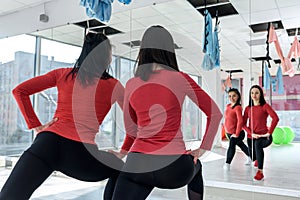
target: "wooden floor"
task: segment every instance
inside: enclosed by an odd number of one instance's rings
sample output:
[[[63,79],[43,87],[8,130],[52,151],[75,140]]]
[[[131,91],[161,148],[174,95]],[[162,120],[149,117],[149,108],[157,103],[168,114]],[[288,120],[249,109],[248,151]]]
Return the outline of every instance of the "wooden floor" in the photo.
[[[203,174],[205,182],[205,200],[258,200],[266,199],[279,200],[283,199],[288,200],[293,200],[300,199],[300,143],[295,143],[288,145],[280,146],[272,145],[265,150],[265,160],[264,171],[265,177],[264,181],[258,182],[253,181],[253,177],[257,171],[254,167],[244,165],[247,157],[238,149],[231,166],[230,171],[223,171],[223,165],[225,161],[226,148],[228,144],[224,142],[221,147],[217,147],[210,153],[201,158],[203,165]],[[105,182],[93,183],[82,182],[56,174],[47,179],[41,187],[33,194],[32,199],[37,200],[60,200],[64,199],[87,200],[101,199]],[[187,199],[185,187],[174,190],[169,190],[155,189],[148,198],[150,200],[164,200],[168,199],[175,200],[183,200]],[[3,184],[11,170],[0,166],[0,188]],[[196,142],[194,145],[198,145]]]

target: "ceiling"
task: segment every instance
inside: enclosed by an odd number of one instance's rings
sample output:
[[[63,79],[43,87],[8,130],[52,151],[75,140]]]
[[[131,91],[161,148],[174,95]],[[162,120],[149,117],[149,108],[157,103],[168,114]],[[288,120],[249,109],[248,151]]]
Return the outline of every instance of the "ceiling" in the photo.
[[[21,11],[25,9],[37,6],[41,4],[48,2],[53,0],[1,0],[0,7],[0,17],[6,15],[12,14],[12,13]]]
[[[203,25],[204,17],[196,8],[201,9],[204,1],[189,0],[160,0],[154,1],[149,5],[150,0],[132,0],[132,6],[122,10],[115,7],[122,6],[115,0],[113,4],[113,11],[111,19],[108,23],[103,23],[100,27],[109,27],[120,31],[120,33],[109,35],[114,47],[114,53],[135,60],[138,49],[138,47],[133,47],[123,44],[132,41],[136,41],[140,40],[145,29],[152,25],[161,25],[168,29],[174,37],[175,43],[180,47],[176,50],[179,60],[180,68],[185,71],[193,74],[197,74],[201,73],[201,64],[203,59],[202,46],[202,42],[204,23]],[[249,26],[269,22],[281,21],[283,27],[276,30],[282,50],[284,55],[287,56],[293,40],[294,35],[288,35],[288,29],[294,29],[300,27],[300,0],[220,0],[218,4],[216,0],[208,0],[207,8],[217,5],[230,4],[235,9],[237,14],[228,15],[219,17],[220,25],[219,39],[221,52],[221,71],[242,70],[243,73],[232,74],[232,78],[243,76],[244,73],[251,73],[258,75],[261,73],[262,61],[253,61],[252,57],[262,57],[266,56],[266,43],[267,31],[254,32]],[[69,23],[68,25],[60,26],[48,29],[31,32],[34,35],[40,35],[44,37],[81,46],[85,29],[73,23]],[[44,5],[44,9],[47,9],[47,4],[50,0],[1,0],[0,5],[0,18],[15,12],[20,12],[27,8]],[[270,44],[270,55],[272,59],[278,59],[274,44]],[[271,61],[271,74],[275,74],[279,65]],[[192,4],[196,2],[200,2],[201,6]],[[297,67],[297,62],[293,62],[293,66]],[[227,73],[220,73],[225,77]],[[141,3],[148,1],[147,5]],[[60,0],[52,0],[54,2]],[[80,20],[85,22],[85,19]]]

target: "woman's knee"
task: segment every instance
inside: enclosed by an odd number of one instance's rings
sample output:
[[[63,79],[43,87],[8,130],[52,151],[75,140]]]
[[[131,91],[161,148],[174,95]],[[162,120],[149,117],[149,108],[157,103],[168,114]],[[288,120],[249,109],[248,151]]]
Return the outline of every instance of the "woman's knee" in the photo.
[[[240,141],[244,140],[245,136],[245,132],[242,130],[239,135],[238,140]]]
[[[238,141],[238,139],[234,137],[231,137],[230,140],[229,145],[232,147],[236,145],[237,145]]]

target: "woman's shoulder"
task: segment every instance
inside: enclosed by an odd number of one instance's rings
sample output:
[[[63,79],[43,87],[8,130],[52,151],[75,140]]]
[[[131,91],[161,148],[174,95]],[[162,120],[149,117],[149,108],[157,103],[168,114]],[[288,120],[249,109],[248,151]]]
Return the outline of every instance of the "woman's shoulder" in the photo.
[[[48,72],[48,74],[52,74],[58,77],[64,76],[65,75],[69,73],[72,69],[73,68],[55,68],[57,69],[53,69]]]
[[[272,110],[272,106],[270,104],[266,103],[262,106],[264,109],[270,109],[271,108]]]
[[[239,104],[234,107],[242,108],[242,105],[240,104]]]
[[[74,68],[68,67],[62,67],[64,68],[58,68],[52,70],[67,72],[65,71],[69,72]]]
[[[242,106],[239,104],[235,106],[234,109],[237,110],[242,110]]]
[[[250,107],[249,105],[245,107],[245,111],[247,111],[251,108]]]
[[[136,82],[137,81],[141,81],[140,77],[132,77],[129,79],[128,80],[126,83]]]
[[[64,68],[59,68],[53,69],[49,72],[53,72],[51,71],[58,73],[69,73],[73,68],[66,67]]]
[[[187,76],[187,74],[183,72],[169,69],[162,68],[164,69],[160,69],[153,71],[153,74],[161,74],[165,76],[179,76],[177,75],[183,76]]]
[[[188,82],[191,84],[192,83],[196,83],[198,82],[194,80],[189,74],[185,72],[179,71],[178,72],[176,71],[177,76],[181,77],[178,79],[181,79],[185,82],[187,81]],[[183,77],[184,79],[181,78]]]
[[[110,84],[113,85],[122,85],[120,81],[117,79],[113,77],[111,77],[107,79],[100,79],[101,81],[105,81],[105,82]]]
[[[178,71],[175,72],[185,77],[189,77],[190,79],[190,75],[185,72],[180,71],[176,72]]]

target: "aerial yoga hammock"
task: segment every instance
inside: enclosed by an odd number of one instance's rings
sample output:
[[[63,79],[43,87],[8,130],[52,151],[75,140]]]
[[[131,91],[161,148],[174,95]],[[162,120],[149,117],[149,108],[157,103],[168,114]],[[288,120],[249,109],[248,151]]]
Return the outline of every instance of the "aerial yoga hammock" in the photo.
[[[275,77],[272,77],[269,71],[269,69],[266,63],[265,62],[264,69],[264,73],[263,77],[264,87],[266,90],[270,89],[270,84],[272,88],[273,93],[274,92],[278,91],[278,94],[284,94],[284,90],[283,77],[281,67],[279,66]]]
[[[211,15],[207,9],[205,9],[204,14],[204,20],[205,24],[204,28],[203,43],[202,47],[203,53],[205,53],[202,64],[202,68],[207,71],[220,67],[220,51],[218,35],[219,27],[218,15],[218,11],[216,11],[216,23],[214,28],[214,32],[212,34],[212,19]],[[205,2],[205,7],[206,5],[206,0]]]
[[[273,25],[271,24],[270,26],[268,42],[270,43],[274,42],[277,53],[281,61],[282,71],[284,73],[288,73],[290,77],[294,76],[295,72],[294,68],[292,65],[291,61],[291,57],[293,54],[293,49],[296,48],[297,43],[293,46],[292,44],[292,47],[288,55],[288,57],[284,57],[283,54],[282,50],[279,43],[278,38]],[[299,54],[300,53],[297,53],[297,57]]]
[[[86,8],[86,13],[88,17],[98,19],[103,22],[107,22],[110,20],[112,11],[112,4],[114,0],[80,0],[80,5]],[[132,1],[130,0],[117,0],[120,2],[124,4],[128,4]]]

